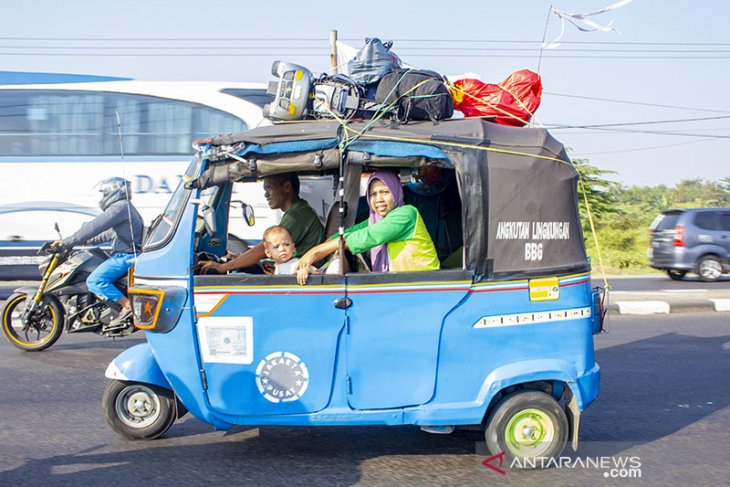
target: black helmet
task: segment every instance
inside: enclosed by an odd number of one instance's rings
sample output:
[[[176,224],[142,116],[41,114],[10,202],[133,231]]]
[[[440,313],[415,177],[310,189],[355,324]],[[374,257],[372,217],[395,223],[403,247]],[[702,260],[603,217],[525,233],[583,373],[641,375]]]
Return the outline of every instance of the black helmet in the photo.
[[[119,177],[111,177],[100,182],[95,186],[102,195],[102,197],[99,203],[100,208],[104,211],[113,203],[120,200],[131,200],[131,183],[123,178]]]

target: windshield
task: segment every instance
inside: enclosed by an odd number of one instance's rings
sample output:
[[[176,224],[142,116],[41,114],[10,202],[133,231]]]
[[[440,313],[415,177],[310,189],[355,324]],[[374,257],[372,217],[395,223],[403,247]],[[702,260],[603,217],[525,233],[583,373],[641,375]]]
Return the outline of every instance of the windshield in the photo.
[[[162,214],[158,215],[152,223],[150,227],[147,239],[145,243],[145,248],[153,248],[162,245],[171,234],[184,210],[186,203],[191,191],[185,188],[186,183],[200,174],[200,170],[202,163],[202,158],[196,156],[187,169],[184,176],[181,180]]]
[[[681,212],[668,212],[658,215],[650,226],[650,230],[661,231],[674,229]]]

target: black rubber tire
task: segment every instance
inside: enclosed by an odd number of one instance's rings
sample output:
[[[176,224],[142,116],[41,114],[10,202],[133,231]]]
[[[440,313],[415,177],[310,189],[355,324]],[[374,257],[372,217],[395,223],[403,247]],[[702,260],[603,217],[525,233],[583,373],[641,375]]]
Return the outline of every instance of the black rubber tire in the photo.
[[[185,406],[179,399],[180,398],[176,398],[176,409],[177,407],[176,419],[179,419],[183,417],[188,413],[188,409]]]
[[[17,314],[18,308],[24,309],[32,297],[24,293],[15,293],[8,298],[2,313],[3,332],[6,338],[13,346],[26,351],[40,351],[49,348],[60,338],[63,332],[64,314],[63,308],[53,299],[43,298],[41,305],[41,323],[32,330],[23,331],[20,318]]]
[[[722,274],[722,263],[716,256],[704,256],[698,261],[697,268],[698,275],[702,281],[709,282],[713,282],[719,280]]]
[[[687,271],[685,270],[669,269],[667,271],[668,276],[673,280],[678,280],[676,281],[682,280],[687,273]]]
[[[115,432],[128,439],[135,440],[149,440],[157,438],[164,434],[174,423],[178,415],[176,399],[174,393],[170,390],[149,384],[125,381],[111,380],[106,386],[102,401],[103,410],[106,421]],[[130,410],[130,405],[134,405],[138,409]]]
[[[565,448],[567,441],[569,428],[566,413],[557,401],[551,396],[543,392],[535,391],[519,391],[505,397],[495,406],[490,415],[485,431],[485,438],[489,451],[494,455],[504,452],[506,459],[505,465],[509,467],[513,464],[512,459],[527,460],[543,458],[545,460],[533,462],[514,462],[516,467],[527,468],[540,467],[542,463],[547,466],[549,458],[557,458]],[[544,438],[531,450],[529,446],[524,446],[520,452],[520,446],[507,440],[508,429],[514,420],[512,427],[517,430],[521,424],[523,431],[528,430],[533,434],[540,433]],[[540,417],[540,421],[535,421],[532,417]],[[536,423],[543,426],[535,428]]]

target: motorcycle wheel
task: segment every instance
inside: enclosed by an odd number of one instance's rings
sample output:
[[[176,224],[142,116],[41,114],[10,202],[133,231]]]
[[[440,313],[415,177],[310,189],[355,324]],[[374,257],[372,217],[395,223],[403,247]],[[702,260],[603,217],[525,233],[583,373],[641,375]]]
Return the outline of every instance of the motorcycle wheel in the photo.
[[[178,416],[176,399],[172,391],[150,384],[113,380],[107,384],[102,401],[104,415],[109,426],[118,434],[132,440],[149,440],[157,438],[165,433],[173,424]]]
[[[3,332],[8,341],[17,348],[28,351],[41,351],[53,345],[60,337],[63,331],[63,309],[53,300],[43,298],[40,306],[28,327],[24,326],[22,319],[23,312],[31,300],[31,296],[23,293],[10,295],[2,314]]]

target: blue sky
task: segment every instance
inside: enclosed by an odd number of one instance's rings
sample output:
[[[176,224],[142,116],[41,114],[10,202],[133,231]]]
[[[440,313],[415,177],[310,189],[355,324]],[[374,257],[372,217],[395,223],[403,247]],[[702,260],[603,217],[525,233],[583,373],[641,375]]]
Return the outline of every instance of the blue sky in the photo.
[[[541,39],[557,37],[561,27],[558,18],[548,14],[550,6],[577,14],[599,10],[613,0],[521,0],[450,2],[425,0],[413,2],[371,0],[367,2],[235,1],[169,1],[37,0],[4,3],[0,65],[4,70],[62,72],[123,76],[147,80],[194,80],[269,81],[271,62],[278,58],[304,65],[316,72],[328,70],[328,41],[330,29],[337,29],[341,39],[359,47],[367,36],[394,40],[393,50],[411,64],[449,74],[476,72],[484,82],[499,82],[513,71],[525,68],[537,70]],[[730,1],[635,0],[630,5],[592,18],[599,23],[612,23],[621,33],[581,32],[568,25],[558,50],[544,51],[539,67],[545,94],[535,117],[545,126],[604,126],[589,128],[553,128],[552,133],[571,149],[571,156],[586,158],[597,167],[618,172],[613,178],[627,185],[674,184],[682,179],[699,178],[717,180],[730,176],[726,160],[730,151],[730,37],[726,23],[730,16]]]

